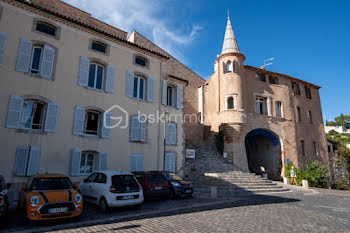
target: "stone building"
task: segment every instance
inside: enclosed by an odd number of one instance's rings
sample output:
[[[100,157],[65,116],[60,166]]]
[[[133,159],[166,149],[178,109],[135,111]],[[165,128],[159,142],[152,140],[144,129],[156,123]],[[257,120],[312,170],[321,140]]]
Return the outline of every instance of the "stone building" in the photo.
[[[289,161],[298,167],[303,167],[309,160],[318,160],[325,164],[329,163],[328,159],[319,92],[319,86],[307,82],[287,75],[269,71],[264,68],[260,68],[244,65],[245,56],[239,49],[229,17],[221,54],[215,59],[214,72],[205,84],[199,87],[199,105],[203,106],[200,112],[203,118],[204,132],[204,141],[210,143],[215,133],[222,131],[224,136],[224,150],[228,163],[233,163],[234,169],[246,172],[250,171],[259,174],[266,172],[270,179],[281,179],[284,164]]]

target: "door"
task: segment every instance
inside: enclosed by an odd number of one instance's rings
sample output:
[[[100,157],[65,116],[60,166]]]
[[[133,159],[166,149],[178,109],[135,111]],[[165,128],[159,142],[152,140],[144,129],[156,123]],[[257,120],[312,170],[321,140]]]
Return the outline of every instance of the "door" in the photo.
[[[109,191],[106,186],[107,181],[107,177],[105,174],[101,173],[95,173],[97,174],[94,180],[91,185],[91,197],[93,201],[95,204],[99,204],[99,201],[102,196],[104,196],[105,192],[107,192]]]
[[[93,182],[95,179],[97,175],[97,173],[92,173],[85,181],[81,186],[80,189],[81,193],[86,201],[93,201],[92,196],[92,192],[91,190]]]

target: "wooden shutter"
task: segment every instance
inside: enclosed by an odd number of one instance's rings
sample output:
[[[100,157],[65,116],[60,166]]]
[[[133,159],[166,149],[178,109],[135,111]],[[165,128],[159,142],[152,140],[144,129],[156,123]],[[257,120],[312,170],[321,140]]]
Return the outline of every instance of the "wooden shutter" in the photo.
[[[139,156],[138,154],[137,161],[137,171],[144,171],[144,156],[140,154]]]
[[[80,58],[79,73],[78,84],[82,86],[86,87],[88,86],[88,82],[89,74],[90,63],[89,59],[81,56]]]
[[[165,158],[165,171],[174,172],[176,172],[176,155],[173,153],[166,153]]]
[[[170,132],[171,136],[171,144],[176,144],[177,134],[176,124],[172,123],[170,127],[171,129],[171,134]]]
[[[58,120],[59,108],[59,103],[48,103],[47,111],[46,115],[45,130],[47,132],[56,132],[57,120]]]
[[[134,73],[128,70],[127,69],[126,78],[126,96],[131,97],[133,97],[134,79]]]
[[[6,126],[8,128],[20,128],[21,116],[23,104],[23,98],[15,95],[11,95],[10,98],[9,104],[8,111]]]
[[[14,168],[14,174],[17,176],[25,176],[26,174],[27,163],[29,154],[29,151],[30,147],[28,146],[18,146],[16,152],[16,156]]]
[[[7,33],[3,32],[0,32],[0,66],[2,66],[4,54],[5,49],[6,45],[7,38],[7,36],[8,38]]]
[[[140,141],[145,142],[146,142],[147,130],[147,123],[145,119],[143,119],[145,118],[141,119],[140,126]]]
[[[41,66],[40,75],[45,78],[49,78],[50,79],[52,75],[53,68],[55,56],[55,49],[47,45],[45,45],[44,48],[41,62]]]
[[[31,176],[37,174],[38,172],[39,163],[40,153],[40,148],[33,146],[31,146],[29,156],[27,171],[27,176]]]
[[[99,156],[99,168],[100,172],[102,170],[107,170],[107,164],[108,152],[101,152]]]
[[[162,104],[167,105],[167,82],[168,81],[164,80],[162,82]]]
[[[177,91],[177,105],[176,105],[178,109],[182,109],[183,107],[183,87],[179,85],[178,84],[176,89]]]
[[[18,51],[17,58],[16,70],[19,71],[24,72],[28,72],[29,70],[30,61],[32,49],[32,42],[24,38],[20,38],[20,42]]]
[[[166,136],[165,134],[166,140],[166,144],[171,144],[171,123],[167,123],[166,126]]]
[[[105,91],[113,93],[114,92],[114,88],[115,72],[115,66],[111,65],[108,65],[107,68],[106,76],[106,80]]]
[[[147,93],[147,101],[152,102],[154,102],[155,90],[155,78],[151,77],[149,79],[148,77]]]
[[[83,135],[84,131],[85,112],[85,109],[79,106],[76,106],[75,109],[74,119],[73,130],[73,134],[76,135]]]
[[[130,139],[133,141],[139,141],[140,139],[140,130],[141,126],[138,116],[133,116],[131,119],[131,126]]]
[[[130,172],[138,171],[137,170],[137,159],[135,155],[131,155],[130,160]]]
[[[78,176],[80,173],[80,169],[81,155],[81,151],[77,149],[73,149],[72,154],[70,170],[70,175],[73,176]]]
[[[110,138],[111,130],[109,127],[111,127],[112,123],[112,118],[111,120],[112,114],[111,112],[105,112],[103,115],[102,133],[101,137],[102,136],[104,138]]]

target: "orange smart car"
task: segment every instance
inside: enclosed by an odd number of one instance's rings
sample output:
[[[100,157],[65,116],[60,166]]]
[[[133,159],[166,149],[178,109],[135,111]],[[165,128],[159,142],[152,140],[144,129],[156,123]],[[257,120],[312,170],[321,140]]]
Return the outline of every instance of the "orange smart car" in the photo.
[[[31,179],[28,185],[24,185],[22,189],[24,192],[22,204],[25,209],[27,218],[30,220],[37,220],[56,219],[81,216],[83,208],[83,202],[81,194],[76,190],[75,187],[67,176],[63,175],[34,175]]]

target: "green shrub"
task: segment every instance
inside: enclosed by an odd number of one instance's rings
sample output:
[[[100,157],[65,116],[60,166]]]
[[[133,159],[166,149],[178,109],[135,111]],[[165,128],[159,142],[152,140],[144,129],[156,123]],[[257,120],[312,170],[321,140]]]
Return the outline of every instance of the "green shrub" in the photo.
[[[349,186],[345,184],[340,181],[336,181],[333,187],[334,188],[340,190],[350,190],[350,186]]]
[[[327,187],[327,184],[325,180],[327,176],[327,167],[323,165],[316,161],[312,161],[311,163],[307,164],[305,171],[303,173],[303,177],[308,180],[308,183],[310,187],[324,188]]]
[[[301,185],[302,183],[303,175],[302,171],[298,168],[294,166],[292,162],[289,162],[291,163],[285,165],[285,177],[288,177],[290,180],[290,172],[292,168],[293,165],[294,167],[294,169],[296,173],[296,178],[298,185]]]

